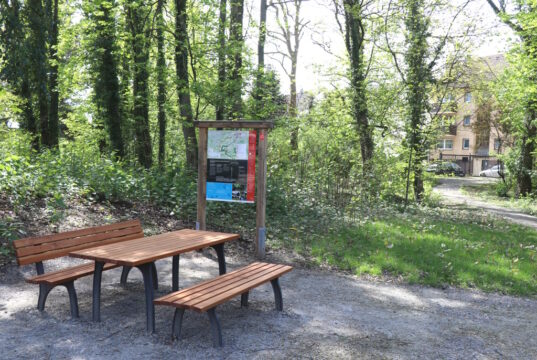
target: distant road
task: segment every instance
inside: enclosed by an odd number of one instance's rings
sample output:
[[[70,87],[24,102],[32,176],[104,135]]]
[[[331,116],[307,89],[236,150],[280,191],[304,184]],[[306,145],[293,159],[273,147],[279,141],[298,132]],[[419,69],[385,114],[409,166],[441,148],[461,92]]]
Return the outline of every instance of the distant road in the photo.
[[[439,184],[432,190],[442,196],[446,205],[465,205],[471,207],[483,209],[485,211],[503,218],[511,222],[527,226],[537,229],[537,217],[523,213],[517,210],[503,207],[484,201],[460,192],[463,185],[474,185],[499,181],[497,179],[474,177],[468,177],[460,178],[454,177],[452,178],[443,178],[439,179]]]

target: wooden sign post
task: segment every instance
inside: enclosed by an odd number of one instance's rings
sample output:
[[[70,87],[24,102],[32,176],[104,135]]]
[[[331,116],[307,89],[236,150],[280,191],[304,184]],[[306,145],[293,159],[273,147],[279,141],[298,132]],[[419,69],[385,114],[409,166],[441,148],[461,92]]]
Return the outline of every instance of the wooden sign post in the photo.
[[[199,121],[194,124],[199,128],[198,155],[198,173],[197,196],[197,216],[196,229],[201,230],[206,230],[207,165],[208,128],[229,129],[254,129],[258,131],[258,150],[256,176],[256,184],[257,188],[256,195],[256,235],[255,250],[257,258],[265,258],[265,253],[266,231],[265,225],[266,203],[266,184],[267,164],[266,159],[267,143],[267,130],[273,128],[273,123],[266,121]]]

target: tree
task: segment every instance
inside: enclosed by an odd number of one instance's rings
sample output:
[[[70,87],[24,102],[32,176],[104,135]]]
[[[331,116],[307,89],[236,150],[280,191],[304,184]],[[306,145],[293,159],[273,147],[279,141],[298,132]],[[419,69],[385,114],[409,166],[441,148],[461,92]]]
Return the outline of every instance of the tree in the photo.
[[[218,31],[218,93],[216,96],[216,120],[225,120],[226,112],[226,96],[227,90],[225,85],[226,77],[226,39],[225,35],[227,11],[227,0],[220,0]]]
[[[297,111],[297,87],[296,82],[297,76],[298,54],[300,47],[300,43],[305,33],[305,30],[310,21],[306,21],[300,14],[301,8],[304,0],[298,0],[286,1],[282,0],[270,4],[275,8],[276,12],[277,31],[268,31],[268,35],[275,40],[275,51],[272,53],[277,56],[277,60],[288,77],[290,83],[289,116],[296,123]],[[298,149],[298,125],[293,125],[290,136],[290,141],[291,149],[296,152]],[[285,61],[290,61],[290,69],[286,68]],[[292,3],[293,7],[291,12],[288,3]]]
[[[40,139],[42,145],[50,146],[49,127],[48,121],[49,119],[49,94],[47,80],[47,67],[48,63],[47,58],[47,17],[41,0],[29,0],[26,7],[30,31],[29,51],[32,73],[31,83],[37,94],[38,104]]]
[[[239,119],[243,117],[242,94],[243,83],[242,74],[242,70],[243,60],[242,56],[244,44],[243,33],[242,35],[243,26],[244,0],[231,0],[230,19],[230,34],[229,39],[231,58],[231,72],[229,78],[227,79],[230,90],[229,94],[230,100],[229,113],[228,118],[233,119]]]
[[[166,102],[166,79],[167,75],[166,70],[166,65],[164,41],[164,31],[165,25],[163,13],[164,0],[158,0],[156,11],[157,22],[156,27],[157,49],[157,91],[158,121],[159,135],[158,162],[160,167],[164,166],[165,158],[166,118],[165,104]]]
[[[406,187],[405,201],[408,201],[408,193],[411,173],[413,176],[414,197],[417,202],[421,202],[424,196],[423,167],[429,145],[428,132],[431,121],[438,113],[432,115],[429,95],[433,90],[436,82],[448,87],[456,80],[451,77],[451,71],[459,61],[459,54],[464,48],[461,43],[467,38],[470,27],[464,27],[461,33],[456,36],[451,34],[453,26],[459,16],[472,0],[467,0],[452,9],[443,2],[420,0],[404,0],[400,2],[399,13],[403,13],[403,21],[405,28],[404,50],[396,51],[390,44],[387,25],[390,17],[397,19],[397,15],[391,13],[394,1],[390,0],[385,22],[385,31],[387,51],[391,54],[396,68],[400,75],[406,90],[406,120],[405,124],[406,134],[406,145],[408,152],[407,182]],[[456,42],[453,46],[455,52],[449,62],[439,68],[448,69],[448,77],[446,81],[441,81],[433,76],[433,71],[441,59],[447,45],[452,42]],[[432,13],[443,11],[452,14],[444,29],[434,29],[438,32],[445,31],[444,33],[433,36],[433,32],[430,26]],[[399,53],[403,54],[405,68],[398,57]],[[452,38],[460,38],[457,42]],[[397,32],[401,31],[396,27]]]
[[[49,41],[48,41],[50,65],[49,70],[49,81],[48,86],[50,94],[50,99],[48,119],[48,146],[57,148],[59,144],[59,100],[58,77],[58,55],[57,51],[58,43],[58,29],[59,25],[58,10],[58,0],[47,0],[47,10],[50,27],[48,32],[49,34]]]
[[[187,165],[193,170],[197,170],[197,142],[195,130],[193,122],[193,116],[190,93],[190,88],[188,66],[188,34],[186,6],[186,0],[175,0],[175,38],[176,42],[175,51],[175,56],[177,83],[177,89],[182,127],[185,144],[186,157]]]
[[[114,10],[116,6],[114,1],[107,0],[91,1],[87,9],[88,15],[92,22],[90,29],[93,45],[95,50],[92,54],[91,64],[94,71],[93,79],[94,91],[94,97],[99,113],[103,120],[108,134],[112,149],[118,157],[124,157],[125,154],[122,130],[122,120],[120,86],[119,85],[117,60],[115,55],[116,47],[116,24],[114,18]]]
[[[487,0],[488,4],[504,23],[508,25],[519,37],[521,41],[521,55],[528,60],[526,61],[521,60],[520,65],[525,65],[527,72],[522,75],[528,78],[528,87],[520,89],[526,94],[524,101],[525,113],[520,122],[520,126],[517,126],[516,143],[519,159],[517,169],[517,194],[524,196],[529,194],[533,190],[531,176],[534,166],[534,154],[536,149],[537,133],[537,91],[535,85],[537,81],[537,32],[536,28],[537,20],[537,1],[533,0],[516,0],[512,1],[500,0]],[[514,13],[507,12],[510,4],[516,9]]]
[[[135,124],[136,144],[136,150],[140,164],[146,168],[150,168],[153,160],[152,155],[152,146],[149,125],[149,97],[148,82],[149,74],[148,69],[150,37],[150,27],[148,23],[150,16],[150,7],[145,0],[134,0],[126,3],[127,21],[130,31],[130,39],[132,48],[133,64],[133,116]]]
[[[29,43],[25,34],[25,30],[23,22],[23,13],[26,13],[18,0],[14,0],[10,2],[6,1],[0,1],[0,23],[5,24],[0,30],[0,46],[3,50],[0,57],[4,65],[0,72],[0,80],[4,80],[13,88],[13,93],[21,98],[22,116],[21,126],[25,129],[32,135],[32,146],[35,150],[39,150],[39,140],[37,132],[37,120],[34,113],[31,87],[30,80],[30,60],[28,55],[29,47]]]
[[[363,169],[363,174],[367,175],[371,169],[371,162],[374,152],[373,128],[369,122],[368,109],[366,91],[366,81],[367,71],[364,64],[364,48],[366,35],[364,21],[364,9],[362,1],[354,0],[344,0],[343,5],[345,20],[345,43],[350,62],[350,73],[352,100],[352,113],[358,130]]]

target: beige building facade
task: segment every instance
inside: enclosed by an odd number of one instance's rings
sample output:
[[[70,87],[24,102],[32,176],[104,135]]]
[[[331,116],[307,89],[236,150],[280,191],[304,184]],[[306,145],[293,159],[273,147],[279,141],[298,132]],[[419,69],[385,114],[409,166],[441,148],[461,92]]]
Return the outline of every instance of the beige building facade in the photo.
[[[429,153],[429,161],[432,162],[441,160],[455,162],[470,176],[479,176],[479,172],[490,168],[498,163],[497,154],[503,152],[506,144],[505,137],[494,121],[490,121],[485,131],[475,124],[478,120],[477,90],[465,84],[453,90],[458,94],[451,94],[442,102],[451,104],[442,107],[450,108],[437,114],[440,120],[440,134],[437,139],[436,145]],[[497,56],[479,59],[485,63],[490,62],[498,66],[504,61],[502,54]],[[495,112],[491,109],[491,117],[495,117]],[[490,64],[487,69],[491,69]]]

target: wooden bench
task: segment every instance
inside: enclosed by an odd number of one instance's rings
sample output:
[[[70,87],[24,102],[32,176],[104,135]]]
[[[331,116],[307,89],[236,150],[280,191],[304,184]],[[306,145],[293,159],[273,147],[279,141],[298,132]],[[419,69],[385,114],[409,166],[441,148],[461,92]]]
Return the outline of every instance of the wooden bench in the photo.
[[[78,306],[74,280],[94,273],[94,262],[66,268],[53,272],[45,273],[43,261],[62,257],[67,255],[71,251],[143,237],[143,232],[139,220],[133,220],[104,226],[95,227],[38,237],[18,239],[13,242],[17,260],[19,266],[36,263],[37,276],[25,280],[30,283],[39,284],[38,310],[43,311],[48,294],[55,287],[59,285],[66,287],[69,293],[71,313],[72,317],[78,317]],[[120,266],[113,264],[105,264],[104,269],[108,270]]]
[[[279,283],[279,277],[292,270],[290,266],[256,262],[232,272],[179,291],[168,294],[153,301],[157,305],[164,305],[176,307],[172,325],[172,339],[179,339],[182,325],[182,321],[185,309],[193,310],[200,313],[207,312],[210,322],[213,335],[214,346],[222,346],[221,328],[215,312],[215,307],[241,294],[241,307],[248,306],[248,295],[250,290],[270,281],[274,292],[276,307],[278,311],[283,311],[283,305],[281,289]]]

